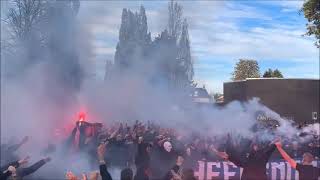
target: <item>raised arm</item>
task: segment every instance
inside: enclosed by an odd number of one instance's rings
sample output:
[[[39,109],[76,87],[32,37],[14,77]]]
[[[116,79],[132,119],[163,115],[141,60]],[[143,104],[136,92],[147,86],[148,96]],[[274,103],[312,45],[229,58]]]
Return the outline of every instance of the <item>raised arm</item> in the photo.
[[[17,144],[11,145],[13,146],[8,147],[8,151],[13,152],[17,150],[24,144],[28,141],[29,137],[27,136],[25,136],[22,140],[22,141]]]
[[[20,175],[23,177],[31,174],[38,170],[38,169],[51,160],[52,159],[48,157],[46,158],[45,158],[35,163],[31,166],[27,168],[22,168],[20,171]]]
[[[211,146],[210,147],[211,151],[221,158],[225,160],[227,160],[229,157],[227,153],[225,152],[218,151],[213,145]]]
[[[112,180],[112,178],[110,174],[107,169],[107,166],[105,162],[104,157],[106,149],[106,144],[103,144],[99,145],[97,152],[99,160],[100,166],[99,165],[100,174],[102,178],[102,180]]]
[[[0,171],[2,172],[8,169],[9,166],[13,166],[13,167],[17,168],[21,165],[25,164],[29,161],[30,157],[28,156],[18,161],[15,161],[7,164],[1,167]]]
[[[295,160],[293,159],[283,150],[281,142],[279,141],[280,142],[276,142],[275,144],[278,150],[284,159],[289,162],[290,166],[294,168],[295,170],[297,165],[297,164]]]

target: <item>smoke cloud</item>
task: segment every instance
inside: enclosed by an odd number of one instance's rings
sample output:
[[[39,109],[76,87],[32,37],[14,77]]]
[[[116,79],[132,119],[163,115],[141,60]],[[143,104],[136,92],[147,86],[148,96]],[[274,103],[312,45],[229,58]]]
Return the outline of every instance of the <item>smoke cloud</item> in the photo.
[[[50,142],[58,144],[65,140],[70,131],[70,127],[74,126],[78,112],[85,110],[88,116],[88,121],[99,122],[109,125],[118,122],[133,123],[136,119],[145,122],[151,121],[161,126],[172,128],[187,136],[196,133],[202,136],[207,137],[229,133],[236,133],[245,137],[252,138],[254,134],[251,129],[257,123],[256,112],[264,112],[266,116],[279,121],[279,126],[273,136],[267,133],[260,137],[270,141],[277,136],[292,138],[302,132],[312,133],[319,135],[319,125],[308,126],[302,130],[296,129],[289,120],[283,119],[280,115],[259,103],[259,99],[253,99],[244,103],[235,101],[223,107],[199,107],[192,103],[192,99],[181,96],[182,92],[176,89],[168,89],[161,85],[155,85],[146,80],[145,75],[155,74],[157,64],[151,61],[147,63],[143,62],[138,64],[132,71],[123,72],[115,72],[115,75],[106,81],[102,81],[91,77],[94,73],[90,61],[92,57],[92,48],[91,44],[92,38],[87,29],[81,26],[81,21],[75,18],[66,4],[59,1],[51,7],[57,10],[51,15],[50,27],[53,31],[48,48],[39,48],[33,56],[37,61],[30,63],[26,57],[20,54],[8,56],[2,56],[4,67],[10,67],[10,71],[20,75],[12,77],[1,73],[1,143],[6,143],[14,139],[18,140],[27,135],[31,137],[30,142],[18,152],[21,156],[30,155],[34,160],[43,156],[42,152]],[[50,173],[62,177],[67,170],[73,170],[76,174],[89,169],[86,158],[64,157],[58,152],[52,156],[54,165],[47,165],[38,172],[45,174]],[[20,60],[28,63],[25,68],[10,64],[10,62],[19,62]],[[28,41],[25,46],[38,47],[35,41]],[[166,48],[160,48],[158,55],[160,56],[168,53]],[[24,45],[16,50],[28,51]],[[133,62],[141,59],[132,59]],[[66,168],[64,164],[70,164]]]

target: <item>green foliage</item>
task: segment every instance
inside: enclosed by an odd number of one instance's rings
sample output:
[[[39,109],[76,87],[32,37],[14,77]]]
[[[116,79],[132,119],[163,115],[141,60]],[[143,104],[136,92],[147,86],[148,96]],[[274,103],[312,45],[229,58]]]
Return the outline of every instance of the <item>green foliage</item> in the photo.
[[[313,35],[315,36],[317,40],[315,43],[315,44],[319,49],[320,45],[320,0],[306,0],[303,5],[302,9],[301,9],[304,13],[305,18],[309,21],[308,22],[306,25],[307,27],[307,31],[306,35],[310,35],[309,36]]]
[[[264,78],[267,78],[272,77],[273,73],[273,71],[269,68],[263,75]]]
[[[277,69],[273,71],[273,77],[282,78],[283,78],[283,76],[281,72]]]
[[[260,76],[259,66],[257,61],[255,60],[244,59],[240,59],[238,63],[237,61],[235,68],[234,66],[234,72],[231,74],[233,75],[232,80],[244,80],[247,78],[259,78]]]
[[[266,70],[263,76],[265,78],[273,78],[271,77],[279,78],[283,78],[283,76],[281,72],[277,69],[276,68],[273,72],[273,70],[269,68],[267,71]]]

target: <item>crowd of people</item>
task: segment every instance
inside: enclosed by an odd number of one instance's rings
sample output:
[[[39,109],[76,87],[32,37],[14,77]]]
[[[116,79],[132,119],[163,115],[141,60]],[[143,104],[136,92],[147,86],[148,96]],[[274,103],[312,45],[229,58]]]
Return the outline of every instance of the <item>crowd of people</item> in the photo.
[[[319,137],[315,136],[302,144],[297,142],[291,142],[284,140],[277,139],[274,141],[260,141],[258,138],[250,139],[231,134],[219,135],[212,137],[205,137],[198,134],[185,134],[171,128],[164,128],[152,123],[144,123],[137,121],[131,125],[121,123],[105,128],[100,124],[82,121],[78,121],[67,139],[60,145],[55,145],[51,144],[44,150],[45,154],[49,156],[61,146],[65,154],[77,152],[86,154],[87,160],[93,170],[99,166],[99,171],[93,171],[88,174],[84,174],[79,178],[70,171],[66,172],[65,178],[69,180],[75,180],[79,179],[86,180],[94,180],[100,177],[104,180],[117,179],[112,177],[108,170],[111,167],[121,168],[120,179],[125,180],[144,180],[153,179],[176,180],[192,180],[196,179],[194,172],[198,165],[198,160],[207,161],[232,161],[236,166],[244,168],[241,179],[245,180],[267,179],[266,170],[266,163],[271,159],[276,159],[283,158],[288,161],[291,166],[299,171],[300,175],[300,179],[315,179],[319,177],[319,170],[311,165],[311,161],[319,159],[320,153]],[[16,144],[6,145],[1,145],[1,171],[0,180],[13,179],[20,179],[33,173],[52,159],[49,157],[44,158],[29,167],[25,167],[30,157],[15,161],[18,157],[14,156],[15,151],[28,141],[28,137],[25,137],[22,141]],[[301,165],[294,160],[302,157]]]

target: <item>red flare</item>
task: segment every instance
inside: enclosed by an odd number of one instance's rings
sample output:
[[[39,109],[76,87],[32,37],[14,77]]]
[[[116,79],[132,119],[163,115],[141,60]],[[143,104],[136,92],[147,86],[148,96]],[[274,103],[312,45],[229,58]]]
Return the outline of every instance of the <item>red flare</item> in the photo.
[[[81,112],[79,115],[79,120],[80,122],[85,121],[85,118],[86,116],[84,112]]]

